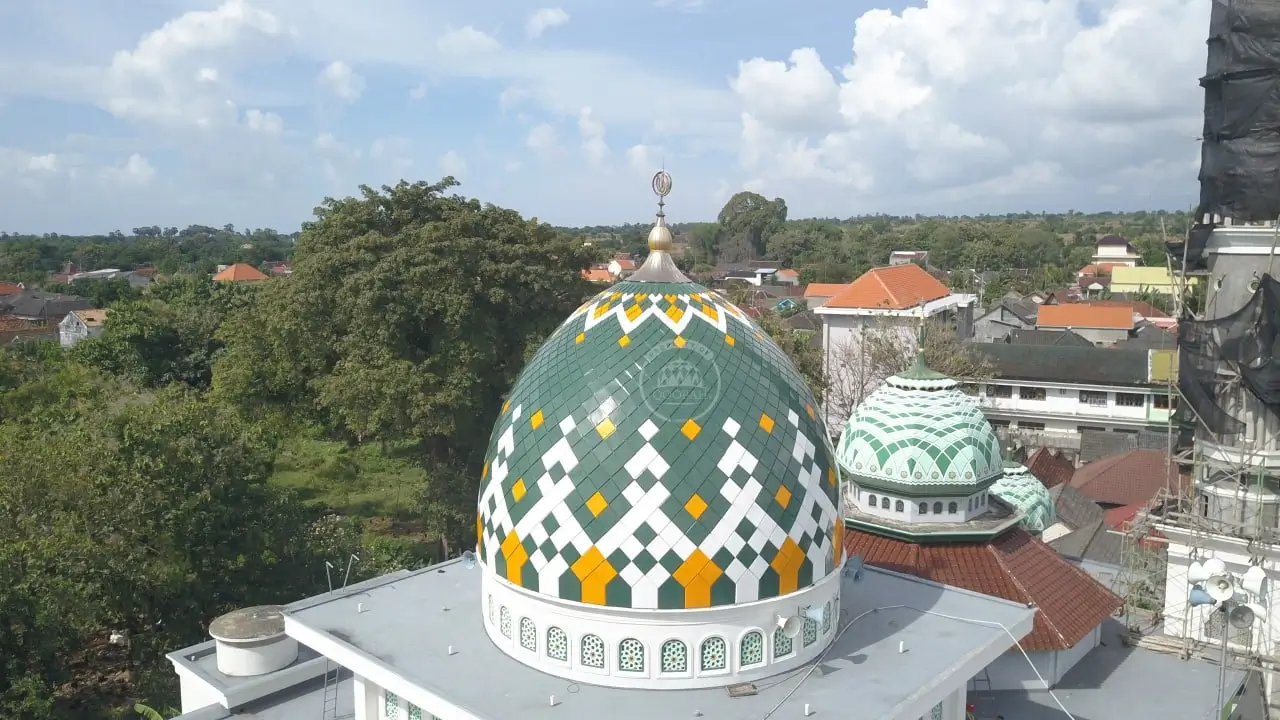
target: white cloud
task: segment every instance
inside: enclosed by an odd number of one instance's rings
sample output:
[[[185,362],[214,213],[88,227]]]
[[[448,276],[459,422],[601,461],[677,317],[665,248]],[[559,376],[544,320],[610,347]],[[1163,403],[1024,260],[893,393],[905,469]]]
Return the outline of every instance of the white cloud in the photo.
[[[499,96],[499,107],[504,111],[510,110],[518,106],[523,102],[528,99],[529,94],[520,88],[513,86],[504,89]]]
[[[134,153],[121,166],[104,168],[102,172],[103,179],[114,186],[136,185],[147,185],[156,177],[156,170],[144,156]]]
[[[568,13],[559,7],[552,8],[541,8],[532,13],[526,22],[526,36],[531,39],[536,39],[540,37],[548,30],[563,25],[569,21],[570,17]]]
[[[596,119],[590,107],[585,107],[580,111],[578,121],[579,132],[582,140],[582,147],[587,156],[590,163],[594,166],[601,166],[608,154],[609,148],[605,140],[606,129],[603,123]]]
[[[415,100],[422,100],[427,96],[428,90],[427,84],[424,82],[417,85],[410,89],[409,94],[410,99]]]
[[[439,159],[441,171],[445,176],[459,176],[466,172],[467,168],[467,164],[464,158],[456,151],[450,150]]]
[[[1194,78],[1202,73],[1206,20],[1201,0],[1105,0],[1095,26],[1081,24],[1083,0],[931,0],[930,4],[901,11],[871,10],[856,22],[851,60],[834,74],[811,48],[796,49],[787,63],[756,58],[742,63],[730,86],[741,102],[740,159],[749,179],[785,196],[813,190],[832,211],[902,209],[1008,198],[985,205],[1014,209],[1051,201],[1074,188],[1088,196],[1105,183],[1097,181],[1136,166],[1144,167],[1140,182],[1168,185],[1169,163],[1150,161],[1176,156],[1181,169],[1182,145],[1190,152],[1199,125],[1200,97]],[[843,188],[858,190],[873,206],[854,206]]]
[[[645,144],[637,144],[628,149],[626,155],[629,167],[640,172],[653,171],[659,166],[661,149]]]
[[[364,92],[366,85],[365,79],[357,73],[346,63],[340,60],[335,60],[327,65],[321,72],[318,79],[319,83],[335,96],[348,103],[354,103]]]
[[[470,26],[448,30],[438,39],[436,44],[439,52],[448,58],[455,59],[464,59],[495,52],[501,49],[501,43],[493,37]]]
[[[525,145],[537,154],[544,157],[553,154],[557,148],[558,138],[556,130],[552,125],[544,123],[532,128],[526,137]]]
[[[403,169],[411,167],[415,164],[410,156],[411,143],[407,138],[396,136],[379,137],[371,143],[368,155],[369,159],[391,164],[394,168]]]
[[[256,109],[250,109],[245,111],[245,124],[251,131],[272,135],[279,135],[283,130],[283,119],[278,114],[271,112],[266,112]]]

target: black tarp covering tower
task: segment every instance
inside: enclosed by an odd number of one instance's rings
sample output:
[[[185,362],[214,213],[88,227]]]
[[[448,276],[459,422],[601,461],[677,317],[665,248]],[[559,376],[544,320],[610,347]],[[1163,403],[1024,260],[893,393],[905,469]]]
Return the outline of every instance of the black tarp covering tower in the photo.
[[[1199,177],[1201,188],[1198,217],[1218,215],[1239,223],[1273,221],[1280,217],[1280,0],[1212,0],[1206,73],[1200,82],[1205,92],[1202,156]],[[1204,269],[1203,251],[1213,226],[1199,224],[1190,234],[1185,252],[1188,270]],[[1180,263],[1184,253],[1183,242],[1170,243],[1169,252]]]

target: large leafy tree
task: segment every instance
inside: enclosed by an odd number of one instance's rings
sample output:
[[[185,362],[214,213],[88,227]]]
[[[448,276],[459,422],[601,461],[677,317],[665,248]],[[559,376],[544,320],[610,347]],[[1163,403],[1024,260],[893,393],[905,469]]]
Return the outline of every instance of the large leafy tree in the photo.
[[[590,250],[545,224],[476,200],[445,193],[458,183],[447,177],[437,184],[405,182],[378,190],[362,186],[360,198],[326,199],[299,239],[291,278],[268,285],[254,311],[230,318],[219,333],[227,347],[215,364],[214,392],[244,407],[276,407],[308,411],[357,442],[410,441],[433,479],[427,522],[453,541],[469,535],[483,455],[492,422],[519,370],[545,337],[591,292],[579,275],[591,259]]]
[[[766,243],[770,236],[782,229],[787,217],[787,207],[785,201],[780,198],[769,200],[755,192],[741,191],[731,197],[718,215],[718,222],[723,238],[739,238],[749,245],[758,258],[763,256],[766,250]]]

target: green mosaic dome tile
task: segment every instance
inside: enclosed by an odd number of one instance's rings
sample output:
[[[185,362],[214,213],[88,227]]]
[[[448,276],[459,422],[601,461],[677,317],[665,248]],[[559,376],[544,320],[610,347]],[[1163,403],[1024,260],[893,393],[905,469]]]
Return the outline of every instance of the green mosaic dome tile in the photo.
[[[958,383],[919,364],[911,370],[889,378],[856,409],[843,428],[836,455],[841,468],[857,482],[868,487],[913,495],[966,495],[987,486],[1002,474],[1002,456],[998,439],[975,400],[958,389]]]
[[[843,558],[837,469],[828,436],[810,391],[783,351],[742,312],[718,294],[693,283],[622,282],[583,304],[546,342],[521,373],[494,428],[487,455],[477,517],[478,551],[488,570],[523,588],[558,599],[624,608],[679,609],[730,605],[785,595],[805,588],[836,570]]]
[[[1003,475],[990,487],[990,492],[1022,512],[1024,516],[1021,522],[1026,529],[1038,535],[1056,522],[1056,510],[1054,501],[1047,488],[1023,465],[1013,465],[1004,469]]]

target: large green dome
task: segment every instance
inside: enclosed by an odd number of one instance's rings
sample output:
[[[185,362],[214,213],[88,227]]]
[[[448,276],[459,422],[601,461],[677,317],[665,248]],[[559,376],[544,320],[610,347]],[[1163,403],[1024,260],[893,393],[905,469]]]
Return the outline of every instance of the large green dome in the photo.
[[[1054,501],[1047,488],[1024,465],[1014,464],[1005,468],[1003,474],[990,488],[990,492],[1022,512],[1024,517],[1021,522],[1026,529],[1038,535],[1056,522],[1056,510]]]
[[[647,281],[616,284],[584,304],[548,339],[520,375],[492,432],[479,501],[478,550],[488,570],[521,588],[561,600],[637,609],[677,609],[729,605],[788,595],[833,573],[842,561],[838,477],[824,424],[810,391],[783,351],[737,308],[715,292],[685,281],[667,258],[654,258],[635,276]]]
[[[966,495],[986,488],[1003,474],[1003,459],[998,438],[975,400],[961,391],[956,381],[926,368],[920,361],[911,369],[888,379],[856,409],[843,428],[837,452],[840,467],[860,486],[911,496]]]

